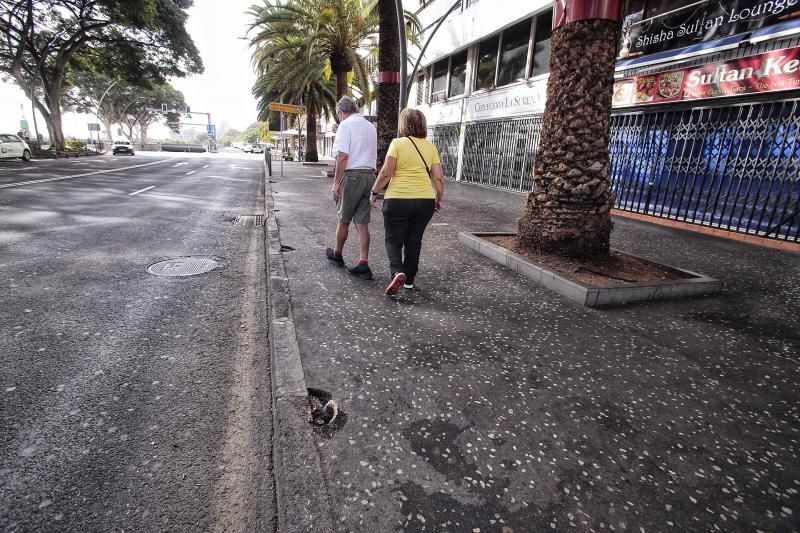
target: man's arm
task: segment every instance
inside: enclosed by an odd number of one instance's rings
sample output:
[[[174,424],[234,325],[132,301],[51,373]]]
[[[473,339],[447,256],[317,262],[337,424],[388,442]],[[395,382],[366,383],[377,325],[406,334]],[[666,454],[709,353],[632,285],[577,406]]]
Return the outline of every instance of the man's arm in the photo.
[[[341,151],[337,153],[334,172],[334,181],[331,192],[335,201],[339,200],[341,196],[341,185],[343,180],[346,167],[349,156],[348,154]]]

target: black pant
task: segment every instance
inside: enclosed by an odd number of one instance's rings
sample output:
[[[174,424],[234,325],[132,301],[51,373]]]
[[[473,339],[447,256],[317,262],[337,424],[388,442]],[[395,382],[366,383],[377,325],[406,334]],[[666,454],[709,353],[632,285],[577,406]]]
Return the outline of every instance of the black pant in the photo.
[[[407,279],[406,283],[412,283],[417,274],[423,234],[434,213],[435,201],[431,199],[386,199],[383,204],[383,213],[385,232],[385,244],[390,264],[392,276],[400,272],[404,273]]]

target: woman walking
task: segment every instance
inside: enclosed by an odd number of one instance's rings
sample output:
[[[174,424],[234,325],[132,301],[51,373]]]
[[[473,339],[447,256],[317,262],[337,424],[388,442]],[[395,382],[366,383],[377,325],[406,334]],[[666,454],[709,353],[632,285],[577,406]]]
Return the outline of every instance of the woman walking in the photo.
[[[426,140],[427,128],[425,116],[418,110],[406,108],[399,114],[400,138],[393,140],[388,149],[384,163],[372,188],[369,203],[375,208],[379,192],[389,184],[384,195],[383,212],[385,232],[385,243],[390,264],[391,282],[385,290],[386,295],[396,295],[402,286],[412,290],[418,269],[423,234],[434,213],[441,209],[444,189],[444,182],[438,151],[434,145]]]

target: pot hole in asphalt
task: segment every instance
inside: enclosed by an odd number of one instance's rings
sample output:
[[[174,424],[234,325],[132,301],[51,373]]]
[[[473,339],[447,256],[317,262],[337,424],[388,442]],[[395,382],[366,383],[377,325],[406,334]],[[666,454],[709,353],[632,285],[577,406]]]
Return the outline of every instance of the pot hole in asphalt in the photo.
[[[292,247],[287,245],[281,245],[281,252],[286,252],[293,251],[296,249]]]
[[[312,425],[314,433],[322,438],[329,439],[343,427],[347,421],[347,414],[343,412],[337,401],[333,399],[331,394],[320,389],[308,388],[308,400],[311,411],[310,422]]]

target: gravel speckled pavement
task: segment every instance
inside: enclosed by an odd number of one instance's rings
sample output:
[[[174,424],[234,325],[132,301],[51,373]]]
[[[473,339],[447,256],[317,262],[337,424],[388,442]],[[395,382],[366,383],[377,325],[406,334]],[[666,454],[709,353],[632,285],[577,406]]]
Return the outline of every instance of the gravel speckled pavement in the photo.
[[[323,250],[332,243],[335,221],[330,179],[319,177],[319,170],[292,165],[271,183],[306,384],[339,400],[342,412],[332,426],[314,432],[324,478],[307,480],[329,494],[337,530],[362,532],[417,531],[489,532],[574,531],[790,531],[800,529],[800,395],[797,390],[800,373],[800,256],[626,219],[617,219],[612,246],[723,280],[721,296],[594,310],[580,306],[459,245],[458,231],[513,231],[524,201],[524,195],[447,181],[445,207],[426,232],[416,290],[388,299],[382,292],[389,279],[380,210],[373,210],[371,259],[374,281],[356,279],[326,260]],[[354,230],[343,253],[349,266],[359,258]]]

